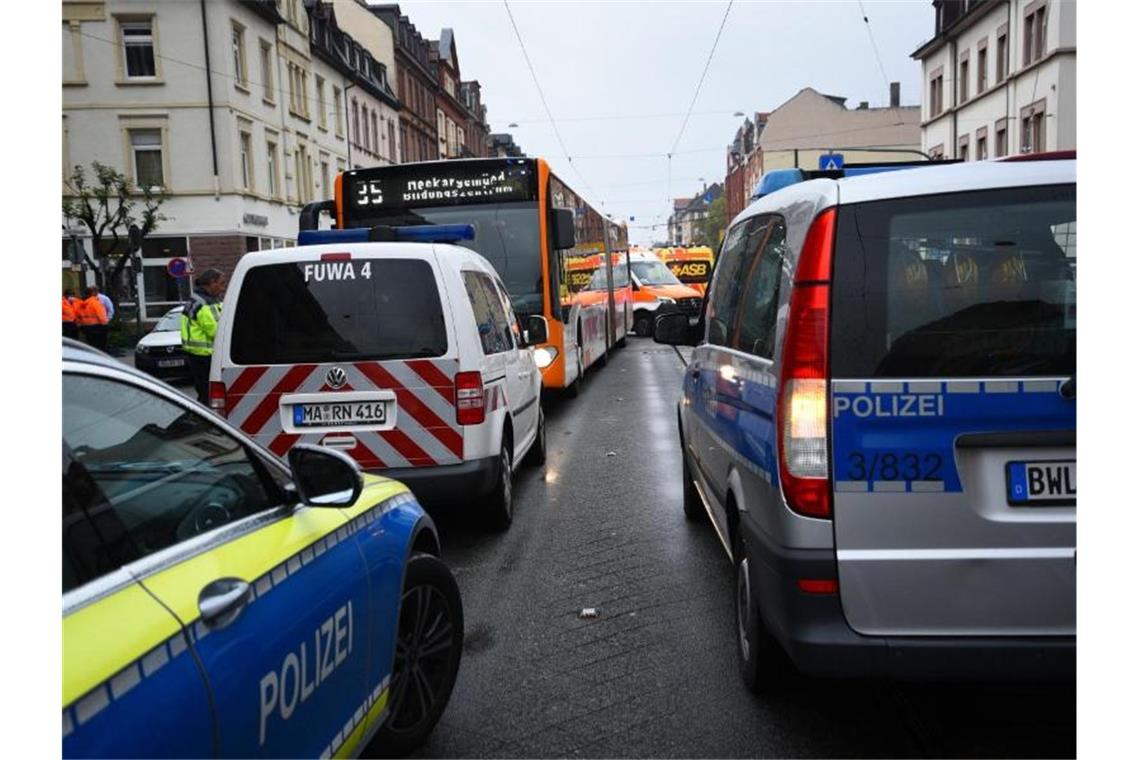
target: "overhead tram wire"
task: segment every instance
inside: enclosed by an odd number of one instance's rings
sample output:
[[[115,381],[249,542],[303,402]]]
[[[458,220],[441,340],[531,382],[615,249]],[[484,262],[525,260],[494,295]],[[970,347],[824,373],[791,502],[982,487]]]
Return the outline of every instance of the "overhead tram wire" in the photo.
[[[720,25],[695,90],[694,95],[689,105],[677,136],[670,150],[666,155],[668,180],[667,185],[667,201],[671,209],[673,203],[671,187],[671,164],[672,158],[681,140],[698,98],[709,68],[725,26],[734,0],[728,0]]]
[[[889,92],[890,89],[890,82],[880,55],[869,20],[864,7],[862,0],[858,0],[859,9],[867,31],[876,60],[885,84]],[[899,124],[903,123],[896,108],[896,118]]]
[[[601,196],[591,187],[586,179],[574,164],[549,107],[533,66],[507,0],[502,0],[527,65],[556,138],[569,165],[581,180],[584,186],[594,198],[600,200]],[[604,207],[604,200],[599,204]]]

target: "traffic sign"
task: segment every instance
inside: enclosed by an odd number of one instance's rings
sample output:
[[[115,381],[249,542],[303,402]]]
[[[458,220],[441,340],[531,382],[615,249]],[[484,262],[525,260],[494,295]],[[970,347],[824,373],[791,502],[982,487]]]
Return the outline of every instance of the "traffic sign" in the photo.
[[[819,156],[819,170],[838,170],[844,167],[844,155],[837,152]]]
[[[188,261],[184,258],[176,257],[170,260],[167,265],[167,271],[170,276],[177,279],[187,277],[192,271]]]

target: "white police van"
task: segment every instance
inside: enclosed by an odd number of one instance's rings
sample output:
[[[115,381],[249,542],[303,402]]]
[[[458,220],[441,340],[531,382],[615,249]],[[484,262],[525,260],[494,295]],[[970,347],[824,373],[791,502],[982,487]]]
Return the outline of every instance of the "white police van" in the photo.
[[[692,329],[683,315],[658,316],[654,336],[661,342],[695,345],[678,408],[687,516],[708,515],[736,567],[738,653],[745,681],[754,689],[774,683],[789,659],[802,671],[814,675],[1038,679],[1075,676],[1076,639],[1076,160],[1072,154],[905,169],[866,176],[791,176],[789,186],[761,197],[733,220],[719,255],[701,324]]]
[[[468,249],[448,244],[474,235],[471,225],[301,231],[298,247],[247,253],[239,262],[230,282],[211,367],[210,405],[280,457],[299,442],[342,450],[366,470],[405,482],[426,504],[482,499],[490,524],[504,530],[512,520],[511,474],[521,463],[540,464],[545,460],[545,424],[540,399],[541,380],[531,346],[546,339],[546,320],[533,316],[520,325],[500,277],[484,258]]]

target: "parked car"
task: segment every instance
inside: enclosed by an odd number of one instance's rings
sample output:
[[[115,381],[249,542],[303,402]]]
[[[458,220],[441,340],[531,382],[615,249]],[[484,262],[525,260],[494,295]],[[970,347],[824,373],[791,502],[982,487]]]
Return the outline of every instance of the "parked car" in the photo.
[[[176,306],[168,311],[147,334],[140,339],[135,349],[135,367],[151,375],[164,379],[189,378],[189,369],[187,360],[181,346],[181,322],[182,306]]]
[[[707,514],[735,566],[738,653],[744,680],[755,689],[775,684],[788,661],[811,675],[1013,679],[1073,678],[1076,652],[1076,160],[1073,156],[935,166],[858,177],[803,179],[757,200],[733,220],[726,234],[700,325],[692,329],[684,315],[660,315],[654,328],[660,342],[695,345],[678,409],[685,515],[698,520]]]
[[[329,448],[294,446],[286,464],[229,423],[167,385],[75,341],[63,340],[62,520],[63,640],[62,752],[64,757],[341,757],[369,751],[404,754],[424,740],[446,707],[458,671],[463,641],[463,612],[456,582],[440,559],[437,529],[404,484],[360,472],[351,458]]]
[[[245,254],[234,271],[219,326],[211,369],[210,401],[214,408],[279,456],[300,442],[334,448],[352,457],[362,469],[406,482],[421,501],[464,504],[479,501],[490,526],[505,530],[513,520],[512,475],[521,464],[541,465],[545,460],[545,416],[540,402],[541,380],[532,347],[546,340],[547,321],[531,315],[524,326],[515,315],[508,293],[492,265],[478,253],[456,245],[427,242],[330,242],[352,237],[358,230],[303,232],[298,247]],[[329,244],[306,244],[315,238]]]

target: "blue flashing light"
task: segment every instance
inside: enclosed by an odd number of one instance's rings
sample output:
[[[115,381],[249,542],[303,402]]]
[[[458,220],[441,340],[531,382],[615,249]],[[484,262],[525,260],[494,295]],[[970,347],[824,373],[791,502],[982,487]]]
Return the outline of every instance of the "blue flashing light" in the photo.
[[[777,170],[765,173],[762,177],[751,197],[754,200],[760,198],[784,188],[804,181],[805,177],[802,170],[794,168]]]
[[[470,224],[449,224],[441,225],[385,226],[322,230],[303,230],[299,232],[297,242],[299,246],[313,245],[395,241],[402,242],[451,243],[463,240],[473,240],[475,236],[475,226]]]
[[[353,228],[355,229],[303,230],[298,233],[297,245],[301,246],[327,244],[368,242],[370,229],[366,228]]]

